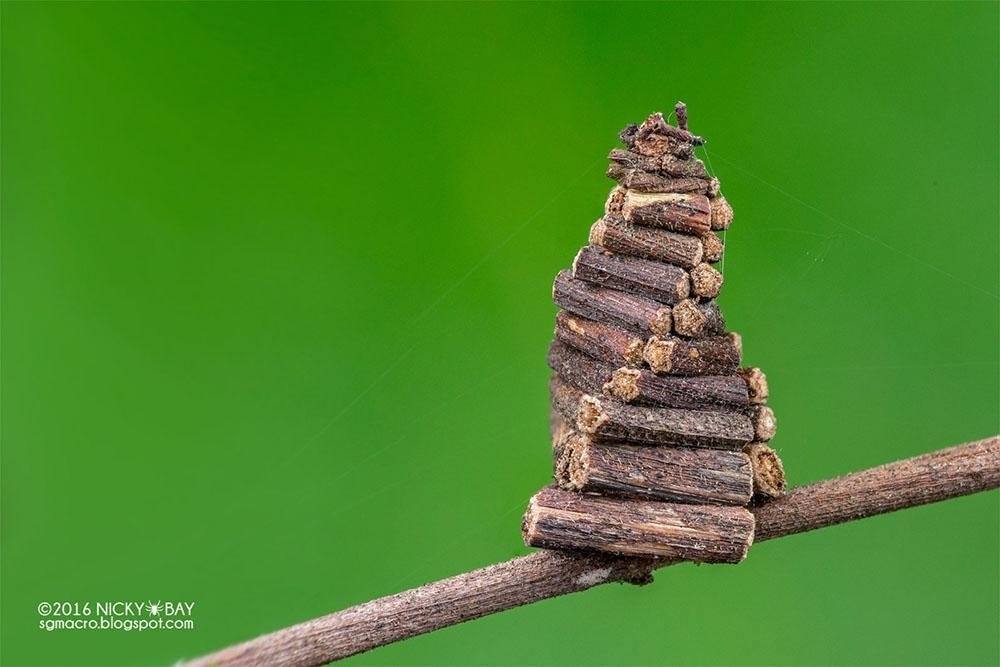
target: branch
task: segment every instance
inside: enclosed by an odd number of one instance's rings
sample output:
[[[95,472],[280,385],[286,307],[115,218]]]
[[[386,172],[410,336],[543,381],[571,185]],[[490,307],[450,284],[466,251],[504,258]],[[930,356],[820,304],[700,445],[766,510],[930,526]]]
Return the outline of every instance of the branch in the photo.
[[[320,665],[397,641],[526,604],[612,582],[649,583],[653,570],[679,562],[650,560],[545,550],[385,597],[262,636],[190,662],[189,666],[283,665],[308,666]],[[756,508],[756,542],[1000,487],[1000,438],[996,436],[798,488],[782,498]]]

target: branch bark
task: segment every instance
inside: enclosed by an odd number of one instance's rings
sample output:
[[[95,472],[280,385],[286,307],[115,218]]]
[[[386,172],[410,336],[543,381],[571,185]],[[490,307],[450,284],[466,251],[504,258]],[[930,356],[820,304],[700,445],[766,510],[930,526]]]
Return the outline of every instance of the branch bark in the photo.
[[[680,562],[543,550],[304,622],[191,661],[190,666],[292,665],[301,667],[319,665],[411,637],[526,604],[612,582],[648,583],[655,569]],[[995,436],[803,487],[754,509],[757,542],[1000,487],[1000,437]]]

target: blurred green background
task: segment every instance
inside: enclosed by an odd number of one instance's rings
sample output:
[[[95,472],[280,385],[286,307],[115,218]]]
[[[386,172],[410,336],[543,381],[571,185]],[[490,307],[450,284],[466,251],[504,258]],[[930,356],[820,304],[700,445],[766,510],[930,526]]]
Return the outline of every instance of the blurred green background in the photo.
[[[683,99],[737,217],[727,240],[723,305],[731,328],[743,334],[748,362],[766,369],[780,426],[777,441],[793,484],[805,483],[991,434],[998,430],[998,4],[137,4],[6,3],[2,5],[2,319],[3,663],[11,665],[162,665],[352,604],[524,553],[517,525],[526,500],[549,476],[545,350],[552,328],[551,278],[573,259],[612,184],[602,173],[619,128]],[[730,665],[996,665],[998,661],[998,495],[994,492],[759,545],[742,566],[670,567],[649,588],[608,587],[523,608],[355,657],[349,664]],[[41,600],[194,600],[196,630],[183,632],[42,632],[35,609]]]

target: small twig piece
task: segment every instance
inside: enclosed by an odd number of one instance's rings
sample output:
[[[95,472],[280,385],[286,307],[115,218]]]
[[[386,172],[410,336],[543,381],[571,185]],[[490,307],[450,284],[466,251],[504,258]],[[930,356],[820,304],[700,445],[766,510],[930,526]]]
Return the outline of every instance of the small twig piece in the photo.
[[[749,399],[752,404],[762,404],[767,401],[769,394],[769,389],[766,376],[760,368],[752,367],[748,367],[739,369],[739,373],[746,383],[748,388]]]
[[[649,371],[626,367],[618,368],[589,356],[575,348],[556,340],[550,346],[547,359],[549,367],[565,380],[587,393],[595,395],[605,395],[627,403],[656,406],[698,409],[717,409],[744,410],[749,404],[746,384],[739,375],[698,376],[659,376]]]
[[[596,285],[645,297],[666,304],[675,304],[688,297],[691,290],[691,280],[688,273],[680,267],[626,255],[611,253],[597,246],[587,246],[582,247],[574,260],[572,267],[574,277]]]
[[[690,270],[690,279],[691,287],[690,292],[697,297],[708,298],[715,298],[720,293],[724,280],[722,273],[707,263],[703,263]]]
[[[651,157],[617,148],[611,151],[608,157],[611,162],[627,170],[638,170],[667,177],[678,178],[693,178],[705,180],[712,178],[708,174],[703,162],[697,159],[679,159],[675,156],[670,154],[656,157]]]
[[[674,178],[636,169],[629,169],[617,163],[611,163],[606,172],[607,176],[617,181],[620,186],[637,192],[648,193],[694,193],[707,195],[713,191],[714,186],[711,180],[688,177]]]
[[[734,331],[723,335],[699,339],[688,339],[673,337],[650,337],[643,350],[643,357],[654,373],[685,375],[730,375],[736,372],[741,360],[742,348],[741,337]]]
[[[544,550],[386,597],[285,628],[191,661],[189,667],[236,667],[262,665],[313,667],[408,638],[523,605],[612,582],[649,583],[653,570],[676,562]],[[798,488],[784,497],[753,509],[756,519],[756,541],[761,541],[1000,487],[1000,437],[993,437]]]
[[[571,312],[595,321],[621,326],[645,336],[670,334],[672,326],[672,312],[669,306],[647,298],[610,289],[602,288],[574,278],[569,270],[564,270],[557,275],[553,287],[553,301],[559,306]]]
[[[657,408],[629,405],[585,395],[580,399],[580,406],[576,416],[576,427],[602,441],[627,441],[639,444],[692,446],[739,450],[754,439],[753,427],[747,417],[736,413],[701,410],[688,410],[669,408]]]
[[[698,194],[660,193],[641,193],[628,190],[622,204],[621,212],[626,221],[637,224],[662,228],[677,232],[699,234],[711,230],[711,205],[708,197]]]
[[[619,216],[613,214],[595,222],[590,231],[589,242],[613,252],[671,264],[687,269],[694,268],[702,262],[705,255],[706,243],[712,246],[712,251],[716,253],[716,248],[710,239],[653,228],[631,225]],[[721,242],[715,234],[707,233],[719,241],[718,253],[721,253]]]
[[[694,338],[719,335],[725,332],[725,323],[722,313],[715,301],[700,302],[687,298],[672,308],[674,331],[679,335]]]
[[[724,196],[719,196],[710,200],[710,225],[712,230],[725,230],[729,228],[733,220],[734,213],[732,208]]]
[[[754,404],[749,409],[748,414],[753,424],[755,436],[755,441],[762,442],[767,442],[773,439],[777,426],[776,417],[772,409],[766,405]]]
[[[594,358],[606,361],[614,366],[640,365],[643,361],[643,351],[646,344],[645,340],[615,326],[583,318],[562,310],[557,313],[555,333],[557,340],[581,351]]]
[[[699,505],[615,498],[571,492],[547,486],[531,498],[522,525],[522,534],[527,545],[546,548],[594,550],[621,555],[689,560],[706,563],[740,563],[745,557],[754,538],[754,517],[745,507],[716,505]]]
[[[720,504],[745,506],[753,496],[755,478],[750,456],[743,452],[697,448],[639,446],[622,443],[596,443],[583,434],[574,433],[565,437],[560,457],[555,467],[557,485],[567,490],[698,504]]]
[[[703,249],[703,259],[705,262],[714,263],[722,259],[724,251],[724,244],[722,240],[719,236],[712,232],[706,232],[700,235]]]
[[[753,475],[753,496],[759,500],[767,500],[782,496],[785,492],[787,483],[782,462],[776,451],[766,444],[755,441],[744,449],[744,453],[749,457]]]

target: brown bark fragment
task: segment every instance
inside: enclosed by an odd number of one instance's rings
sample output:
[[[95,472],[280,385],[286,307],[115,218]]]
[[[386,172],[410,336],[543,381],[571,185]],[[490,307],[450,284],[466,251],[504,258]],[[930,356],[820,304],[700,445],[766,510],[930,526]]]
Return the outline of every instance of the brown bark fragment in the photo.
[[[599,287],[573,277],[570,271],[563,270],[557,275],[553,288],[553,301],[560,307],[577,315],[600,322],[620,326],[646,336],[669,334],[672,326],[672,314],[669,306],[647,298],[610,289]]]
[[[628,190],[621,207],[621,212],[625,220],[636,224],[662,228],[677,232],[700,234],[710,230],[710,217],[711,209],[708,197],[700,194],[656,193],[642,193]]]
[[[741,339],[738,333],[731,332],[724,335],[700,339],[686,339],[674,337],[651,337],[644,348],[643,357],[655,373],[686,375],[731,375],[737,371],[741,357]]]
[[[577,413],[576,428],[600,441],[628,441],[638,444],[658,444],[740,450],[754,438],[753,427],[746,415],[732,412],[702,411],[628,405],[588,395],[582,395]]]
[[[680,558],[697,562],[738,563],[744,559],[753,540],[754,517],[746,508],[714,505],[690,505],[641,500],[614,499],[565,491],[548,486],[532,498],[522,524],[522,531],[526,545],[546,548],[592,550],[621,555]]]
[[[587,354],[592,357],[616,366],[642,364],[645,340],[624,330],[610,325],[579,317],[565,311],[557,313],[555,334],[558,340]]]
[[[595,222],[590,231],[590,243],[616,253],[638,257],[649,260],[668,263],[687,269],[693,268],[702,262],[704,241],[693,236],[654,228],[631,225],[618,216],[611,215]]]
[[[695,296],[706,298],[713,298],[717,296],[721,290],[724,281],[723,274],[707,263],[703,263],[692,269],[690,273],[691,291]]]
[[[682,301],[673,308],[674,328],[676,334],[687,337],[695,338],[718,335],[723,333],[725,329],[725,323],[721,312],[715,301],[699,302],[692,299],[687,299]]]
[[[749,456],[742,452],[694,448],[637,446],[623,443],[599,443],[579,433],[568,438],[557,466],[556,484],[566,490],[699,504],[720,504],[744,506],[750,501],[753,491],[753,475]]]
[[[682,268],[669,264],[609,252],[597,246],[588,246],[582,247],[573,262],[573,274],[575,278],[603,287],[638,295],[666,304],[675,304],[690,295],[691,283],[688,273]]]

